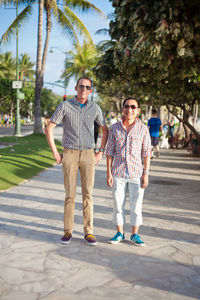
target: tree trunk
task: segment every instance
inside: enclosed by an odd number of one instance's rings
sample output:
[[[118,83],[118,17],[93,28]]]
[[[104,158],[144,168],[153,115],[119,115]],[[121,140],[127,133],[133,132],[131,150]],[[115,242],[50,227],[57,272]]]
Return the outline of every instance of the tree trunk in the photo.
[[[45,68],[47,55],[48,51],[48,47],[49,43],[51,30],[52,28],[51,13],[51,9],[50,7],[46,7],[46,22],[47,20],[46,29],[46,36],[44,48],[42,60],[42,79],[43,79]]]
[[[148,121],[152,116],[152,106],[149,106],[148,117]]]
[[[190,114],[188,110],[187,110],[185,106],[182,106],[183,112],[183,118],[180,118],[177,114],[170,110],[170,108],[167,104],[167,108],[170,113],[177,117],[177,119],[181,122],[183,122],[183,126],[185,126],[186,125],[196,137],[196,138],[200,140],[200,133],[198,133],[198,132],[194,127],[193,125],[192,127],[192,123],[191,125],[189,121]]]
[[[42,35],[41,38],[41,50],[38,51],[40,56],[39,55],[39,60],[38,71],[39,69],[38,76],[38,82],[37,79],[37,71],[36,74],[36,86],[37,86],[35,94],[36,96],[36,102],[37,108],[35,108],[35,113],[37,110],[37,121],[36,118],[36,113],[35,115],[34,132],[43,133],[41,117],[41,90],[42,92],[44,74],[48,49],[50,34],[52,26],[51,17],[51,7],[49,6],[47,7],[46,8],[46,13],[47,17],[46,18],[47,22],[46,29],[46,37],[44,46],[43,55],[42,54]],[[39,35],[39,29],[38,32],[38,45],[40,40]],[[42,60],[41,62],[41,58],[42,56]],[[42,22],[43,24],[43,19]]]
[[[34,133],[41,133],[43,132],[42,128],[41,113],[40,109],[41,105],[41,101],[40,97],[41,91],[43,85],[42,78],[42,40],[43,20],[44,0],[39,0],[39,8],[38,27],[38,34],[37,55],[36,74],[36,78],[35,97],[35,102],[34,121]]]
[[[193,114],[194,126],[196,125],[198,117],[198,102],[194,104]]]
[[[159,113],[160,119],[163,125],[164,121],[164,117],[165,119],[164,114],[164,106],[161,106],[159,109]]]
[[[185,132],[185,136],[186,140],[190,140],[190,131],[188,127],[187,128],[186,124],[183,124],[184,132]]]

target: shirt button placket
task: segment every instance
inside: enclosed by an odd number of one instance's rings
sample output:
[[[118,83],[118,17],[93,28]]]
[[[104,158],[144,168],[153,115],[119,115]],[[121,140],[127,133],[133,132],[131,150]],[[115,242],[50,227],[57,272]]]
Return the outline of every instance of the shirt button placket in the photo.
[[[83,145],[82,140],[83,142],[83,113],[81,107],[80,110],[80,125],[79,123],[80,128],[79,131],[80,129],[79,133],[80,145],[80,150],[82,150]]]

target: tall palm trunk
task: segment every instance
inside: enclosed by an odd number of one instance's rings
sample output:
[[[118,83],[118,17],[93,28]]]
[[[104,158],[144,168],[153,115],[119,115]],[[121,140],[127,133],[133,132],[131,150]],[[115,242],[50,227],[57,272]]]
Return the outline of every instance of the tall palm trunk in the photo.
[[[51,14],[51,9],[50,7],[46,7],[46,22],[47,20],[46,29],[46,36],[44,48],[42,62],[42,77],[43,79],[45,68],[47,55],[48,51],[48,47],[49,43],[50,35],[52,27]]]
[[[40,109],[41,105],[41,101],[40,96],[43,83],[42,80],[42,39],[43,21],[44,1],[45,0],[39,0],[39,8],[38,27],[38,35],[37,54],[36,73],[36,77],[35,96],[35,103],[34,122],[34,132],[37,133],[42,133],[42,128],[41,113]]]
[[[38,61],[37,60],[38,73],[36,70],[36,80],[35,101],[35,117],[34,128],[34,132],[41,133],[43,132],[42,128],[41,115],[41,109],[40,111],[41,105],[41,91],[43,86],[43,82],[45,67],[48,50],[49,41],[51,29],[52,28],[51,15],[50,7],[46,7],[46,16],[47,21],[46,32],[46,37],[44,47],[43,56],[42,53],[42,35],[40,41],[39,32],[39,28],[38,31],[38,46],[40,43],[41,49],[38,49],[38,55],[37,57]]]

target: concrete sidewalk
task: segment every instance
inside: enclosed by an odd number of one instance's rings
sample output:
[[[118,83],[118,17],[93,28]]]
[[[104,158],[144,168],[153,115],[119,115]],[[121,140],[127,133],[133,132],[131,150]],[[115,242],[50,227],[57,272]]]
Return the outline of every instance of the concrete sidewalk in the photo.
[[[5,136],[10,136],[14,135],[15,131],[15,129],[12,125],[12,127],[0,127],[0,137]],[[33,132],[33,124],[22,124],[20,128],[20,129],[22,136],[30,134]]]
[[[153,159],[151,166],[150,184],[145,193],[143,209],[144,224],[139,231],[147,246],[141,249],[129,243],[130,233],[129,220],[128,216],[125,233],[126,241],[118,245],[110,245],[106,241],[115,234],[115,229],[112,223],[112,201],[111,192],[106,186],[106,164],[105,157],[96,170],[96,175],[94,193],[94,232],[98,242],[97,247],[90,247],[85,244],[83,239],[82,216],[82,207],[80,181],[78,178],[77,197],[75,212],[75,225],[72,242],[68,245],[59,244],[63,231],[63,215],[64,191],[61,166],[55,166],[43,172],[21,185],[0,194],[0,300],[7,300],[87,300],[118,299],[128,300],[139,299],[172,299],[176,300],[195,299],[200,299],[200,171],[200,159],[190,157],[186,151],[178,150],[163,150],[159,159]],[[127,216],[129,213],[129,203],[127,200],[126,209]],[[60,136],[60,127],[56,132],[56,136]]]

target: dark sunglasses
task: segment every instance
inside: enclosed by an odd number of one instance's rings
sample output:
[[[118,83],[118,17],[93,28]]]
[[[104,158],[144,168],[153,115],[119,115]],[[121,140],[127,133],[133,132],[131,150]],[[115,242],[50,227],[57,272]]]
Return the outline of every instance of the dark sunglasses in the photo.
[[[83,89],[86,88],[86,90],[91,90],[91,86],[78,85],[80,86],[78,86],[81,90],[85,90]]]
[[[125,104],[124,107],[126,109],[130,108],[134,110],[139,107],[136,107],[138,106],[132,105]]]

